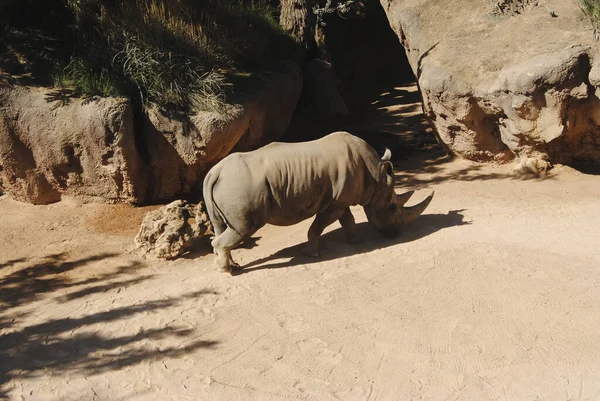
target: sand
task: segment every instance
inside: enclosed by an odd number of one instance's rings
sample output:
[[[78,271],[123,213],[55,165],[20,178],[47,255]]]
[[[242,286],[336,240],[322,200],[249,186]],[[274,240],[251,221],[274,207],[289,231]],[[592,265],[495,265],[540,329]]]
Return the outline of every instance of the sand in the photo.
[[[141,258],[133,249],[133,239],[144,214],[155,207],[139,208],[97,204],[82,204],[70,199],[42,207],[16,202],[6,195],[0,196],[0,397],[16,400],[544,400],[600,400],[600,250],[597,233],[600,226],[600,177],[558,166],[546,178],[514,179],[509,166],[482,165],[462,160],[447,161],[429,153],[419,153],[397,164],[398,192],[415,188],[414,203],[436,190],[431,206],[395,240],[384,239],[367,222],[362,208],[353,208],[363,241],[357,245],[345,244],[338,222],[330,227],[322,239],[326,254],[313,260],[300,252],[310,221],[289,227],[265,226],[245,247],[233,251],[234,258],[245,267],[243,274],[232,276],[217,271],[207,243],[182,259],[167,262]]]

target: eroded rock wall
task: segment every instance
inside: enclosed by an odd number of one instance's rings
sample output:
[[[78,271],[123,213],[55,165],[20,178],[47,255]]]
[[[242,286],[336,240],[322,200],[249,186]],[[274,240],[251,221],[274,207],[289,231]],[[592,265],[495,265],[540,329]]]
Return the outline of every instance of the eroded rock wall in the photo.
[[[0,186],[17,199],[36,204],[50,203],[60,200],[63,194],[77,196],[87,200],[98,200],[136,203],[144,199],[146,180],[136,147],[133,129],[133,111],[128,100],[121,98],[107,98],[86,100],[71,98],[58,92],[24,87],[1,86],[0,94]]]
[[[301,91],[303,78],[300,68],[293,63],[283,63],[279,69],[270,73],[264,82],[238,104],[230,106],[226,114],[203,112],[192,115],[179,115],[169,114],[151,107],[138,117],[142,124],[134,124],[134,110],[129,100],[122,98],[103,98],[79,99],[64,91],[0,84],[0,192],[10,193],[15,199],[36,204],[45,204],[59,201],[63,195],[73,196],[86,201],[122,202],[137,204],[171,200],[192,194],[198,197],[201,190],[202,180],[209,168],[232,151],[250,150],[280,138],[289,124]]]
[[[600,162],[599,100],[597,91],[600,75],[594,65],[596,51],[592,39],[592,31],[576,3],[551,0],[529,3],[516,13],[503,14],[495,2],[486,0],[404,0],[380,0],[391,25],[405,48],[410,64],[417,78],[424,102],[424,109],[442,141],[456,154],[472,160],[505,162],[515,160],[543,171],[553,163]]]

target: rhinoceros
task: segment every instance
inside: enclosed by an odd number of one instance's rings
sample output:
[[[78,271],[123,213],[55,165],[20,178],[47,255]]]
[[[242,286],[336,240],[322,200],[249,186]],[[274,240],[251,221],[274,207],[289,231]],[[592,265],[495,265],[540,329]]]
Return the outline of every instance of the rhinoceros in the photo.
[[[390,152],[387,148],[382,158],[363,140],[346,132],[335,132],[317,140],[298,143],[285,143],[275,142],[250,152],[230,154],[209,170],[203,182],[204,198],[215,236],[211,243],[216,255],[216,264],[223,271],[232,273],[240,267],[231,258],[231,250],[266,224],[282,226],[292,225],[316,215],[308,231],[308,240],[304,252],[315,257],[319,252],[319,237],[327,226],[339,219],[348,240],[356,241],[355,221],[349,207],[353,205],[362,205],[368,220],[374,227],[387,236],[393,236],[399,233],[403,224],[410,222],[422,213],[431,202],[433,191],[423,202],[411,207],[403,207],[414,191],[398,195],[394,192],[394,178]]]

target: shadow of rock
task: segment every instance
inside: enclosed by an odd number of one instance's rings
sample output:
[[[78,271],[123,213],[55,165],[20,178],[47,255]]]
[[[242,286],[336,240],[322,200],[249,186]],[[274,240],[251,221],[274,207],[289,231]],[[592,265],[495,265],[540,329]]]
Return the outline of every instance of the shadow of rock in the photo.
[[[421,216],[414,222],[406,226],[405,231],[396,238],[387,238],[383,236],[368,222],[357,223],[357,230],[365,240],[356,244],[343,243],[344,236],[342,228],[324,234],[321,238],[321,247],[323,254],[315,258],[306,256],[302,254],[303,243],[294,245],[283,249],[269,256],[254,261],[247,264],[234,275],[244,274],[265,269],[272,269],[320,263],[330,260],[366,253],[398,244],[406,243],[418,240],[445,228],[470,224],[472,222],[464,221],[463,209],[450,211],[446,214],[430,214]],[[279,259],[287,259],[291,257],[289,261],[270,263]]]

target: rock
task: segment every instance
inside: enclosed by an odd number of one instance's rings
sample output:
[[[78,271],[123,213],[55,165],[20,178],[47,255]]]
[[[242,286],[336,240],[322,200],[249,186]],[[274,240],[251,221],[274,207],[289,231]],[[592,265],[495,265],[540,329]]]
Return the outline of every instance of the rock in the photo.
[[[314,59],[308,62],[306,83],[310,101],[314,104],[318,113],[324,116],[346,116],[350,114],[342,97],[339,91],[339,81],[331,64],[324,60],[318,59]]]
[[[144,254],[156,258],[173,259],[182,255],[190,249],[195,239],[201,235],[207,233],[210,223],[207,218],[202,221],[203,207],[203,202],[196,208],[182,200],[176,200],[146,215],[143,220],[139,231],[135,238],[135,246]],[[199,216],[202,224],[191,223],[192,219]]]
[[[515,12],[513,8],[497,7],[488,0],[451,0],[447,2],[381,0],[391,25],[404,46],[413,71],[417,77],[424,102],[425,112],[441,139],[453,153],[472,160],[505,162],[515,160],[522,165],[523,160],[537,160],[526,164],[542,171],[554,163],[569,163],[577,161],[600,162],[600,101],[597,94],[600,74],[592,44],[593,35],[576,4],[547,0],[543,7],[532,1]],[[511,11],[502,16],[497,14],[504,9]],[[546,9],[552,9],[557,18],[551,16]]]
[[[10,193],[15,199],[36,204],[45,204],[59,201],[63,195],[72,195],[86,200],[137,203],[144,199],[146,188],[146,181],[135,143],[133,128],[133,114],[130,102],[122,98],[100,98],[87,100],[72,98],[69,93],[37,88],[17,87],[2,83],[0,87],[0,190]]]
[[[284,62],[278,71],[272,72],[265,83],[258,89],[241,105],[231,105],[225,113],[203,112],[190,116],[168,115],[156,108],[151,108],[148,112],[145,128],[145,135],[152,176],[148,197],[155,201],[167,200],[192,193],[200,193],[203,177],[210,168],[232,151],[245,151],[254,149],[280,138],[289,124],[300,95],[303,80],[300,68],[292,62]]]
[[[302,88],[302,72],[296,64],[285,61],[276,72],[272,72],[260,86],[252,88],[242,103],[228,106],[225,113],[202,112],[192,115],[166,114],[151,106],[134,126],[134,111],[129,100],[122,98],[103,98],[81,99],[68,92],[54,89],[21,87],[0,83],[0,192],[10,193],[15,199],[36,204],[45,204],[59,201],[63,195],[75,196],[85,201],[123,202],[136,204],[170,200],[190,193],[197,197],[201,194],[202,180],[207,170],[232,151],[251,150],[280,138],[289,124]]]

